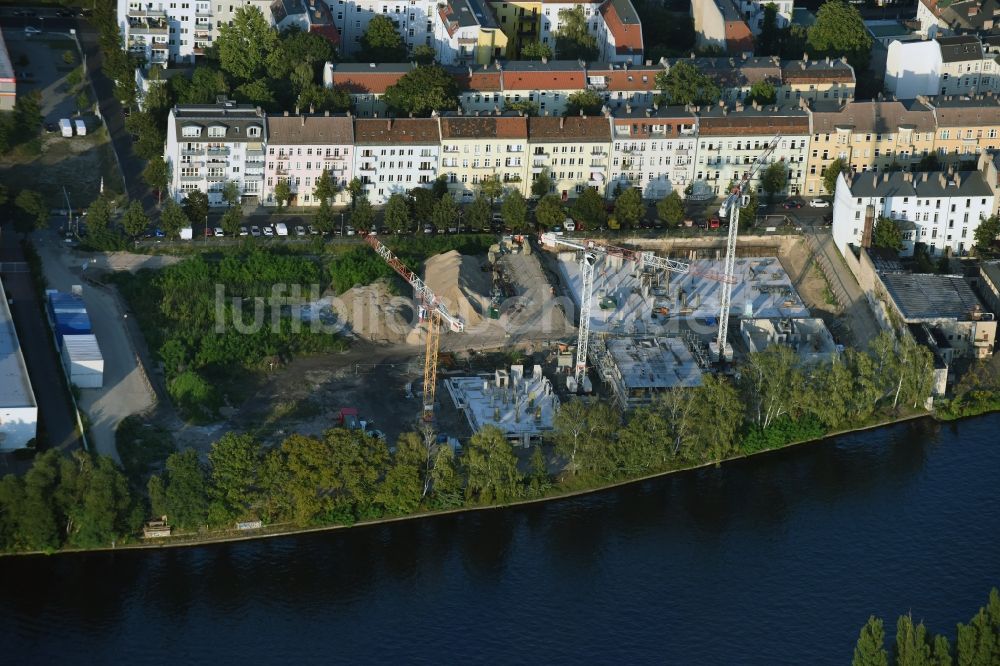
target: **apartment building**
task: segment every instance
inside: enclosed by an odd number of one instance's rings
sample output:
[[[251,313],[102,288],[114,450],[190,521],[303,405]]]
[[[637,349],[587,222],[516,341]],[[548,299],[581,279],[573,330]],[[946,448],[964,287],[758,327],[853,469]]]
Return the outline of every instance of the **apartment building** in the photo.
[[[125,46],[129,51],[146,59],[148,64],[191,63],[211,45],[218,34],[210,0],[192,0],[188,2],[177,2],[170,0],[118,0],[117,13],[119,25]]]
[[[611,126],[611,156],[607,195],[611,197],[617,188],[637,187],[645,199],[658,200],[675,190],[683,196],[684,190],[693,180],[698,126],[697,116],[681,107],[670,107],[639,109],[627,108],[609,115]]]
[[[525,102],[533,103],[538,105],[540,115],[560,115],[565,112],[568,98],[572,93],[585,89],[586,71],[578,61],[546,61],[518,61],[504,63],[501,67],[501,94],[503,101],[508,103]]]
[[[786,60],[781,62],[781,83],[777,91],[777,102],[787,104],[792,104],[804,100],[810,101],[833,100],[854,100],[856,86],[856,76],[853,67],[847,62],[846,58],[836,59],[829,58],[813,60],[805,56],[799,60]]]
[[[328,41],[337,49],[340,45],[340,33],[333,18],[333,14],[325,0],[274,0],[269,8],[270,22],[280,31],[295,29],[320,35]]]
[[[312,193],[325,169],[333,182],[342,189],[330,204],[346,204],[351,200],[345,188],[353,177],[354,157],[354,120],[350,115],[339,116],[304,114],[291,116],[286,112],[282,115],[271,115],[266,118],[267,138],[263,204],[277,205],[274,195],[277,182],[288,181],[293,195],[291,206],[317,206],[321,203]]]
[[[505,56],[508,42],[508,37],[502,30],[489,5],[483,0],[446,0],[434,15],[434,39],[438,60],[445,65],[465,65],[469,64],[488,65],[494,60]]]
[[[440,130],[441,144],[440,174],[446,177],[450,193],[460,202],[467,203],[473,200],[479,183],[497,177],[508,189],[516,189],[526,196],[530,193],[528,138],[528,117],[515,116],[441,117],[437,119]]]
[[[891,94],[901,99],[911,99],[921,95],[974,95],[989,92],[1000,92],[1000,65],[996,60],[996,54],[988,51],[977,35],[960,35],[956,36],[940,36],[933,40],[902,42],[895,41],[888,47],[885,76],[885,88]]]
[[[847,161],[854,172],[876,171],[880,172],[890,168],[910,169],[912,165],[934,150],[936,124],[933,110],[919,100],[842,102],[811,102],[807,105],[812,135],[806,180],[805,195],[824,194],[823,175],[830,162],[839,158]]]
[[[976,34],[988,32],[1000,25],[1000,0],[918,0],[916,18],[920,25],[921,34],[932,38],[943,34]]]
[[[916,243],[924,243],[932,256],[948,254],[961,256],[974,245],[974,234],[981,221],[992,215],[996,205],[994,192],[979,171],[951,171],[912,173],[907,172],[844,174],[839,175],[834,201],[832,234],[835,244],[842,252],[848,244],[863,246],[872,230],[866,227],[882,217],[896,220],[903,232],[903,256],[911,256]]]
[[[361,38],[372,18],[378,15],[385,15],[395,23],[407,46],[411,50],[419,45],[434,46],[434,22],[438,7],[438,1],[431,0],[326,0],[334,16],[334,21],[341,34],[341,55],[355,55],[361,48]]]
[[[630,0],[607,0],[599,7],[599,14],[602,20],[598,30],[599,61],[615,64],[641,65],[644,52],[644,45],[640,18]]]
[[[362,118],[385,116],[388,110],[382,99],[386,90],[406,74],[414,69],[416,65],[412,63],[335,63],[327,62],[324,69],[324,85],[328,88],[335,88],[346,91],[350,95],[355,115]]]
[[[986,151],[1000,149],[1000,98],[991,94],[972,96],[947,96],[929,99],[921,98],[935,113],[937,129],[935,147],[939,162],[943,164],[968,168]]]
[[[603,194],[606,188],[609,169],[611,130],[607,117],[572,116],[568,117],[533,117],[528,119],[528,133],[531,152],[531,164],[532,180],[536,179],[541,172],[547,173],[552,182],[551,192],[557,194],[564,200],[575,198],[587,187],[595,188]]]
[[[16,79],[15,74],[9,54],[2,33],[0,33],[0,111],[9,111],[13,110],[16,100]]]
[[[753,52],[753,35],[736,0],[692,0],[691,9],[696,35],[696,43],[699,48],[716,48],[733,55]]]
[[[453,75],[459,87],[459,107],[463,113],[469,114],[484,113],[499,113],[504,109],[502,74],[499,64],[494,62],[493,66],[458,68],[453,69]]]
[[[737,104],[733,107],[719,106],[698,109],[697,148],[694,179],[706,182],[711,190],[718,195],[726,194],[731,183],[739,181],[747,175],[753,163],[772,140],[780,134],[778,146],[765,163],[781,163],[787,166],[788,180],[785,194],[801,194],[804,186],[810,134],[808,113],[802,108]],[[760,180],[764,167],[749,184],[759,195],[763,195]]]
[[[354,129],[355,142],[354,159],[354,176],[360,178],[365,187],[365,192],[370,202],[375,205],[384,204],[392,194],[406,192],[415,187],[430,187],[439,173],[439,158],[441,141],[437,118],[418,119],[409,118],[405,119],[356,119]]]
[[[766,0],[739,0],[738,6],[743,14],[745,21],[754,35],[759,35],[763,27],[766,6],[774,3],[776,10],[776,23],[778,28],[786,28],[791,22],[794,9],[794,2],[790,0],[781,0],[773,3]]]
[[[189,191],[198,190],[207,193],[210,205],[222,205],[222,187],[229,181],[234,182],[243,200],[258,201],[263,191],[265,160],[265,146],[267,141],[265,116],[259,107],[240,105],[230,101],[223,101],[213,105],[193,105],[175,106],[169,113],[164,157],[170,176],[167,194],[180,203]]]

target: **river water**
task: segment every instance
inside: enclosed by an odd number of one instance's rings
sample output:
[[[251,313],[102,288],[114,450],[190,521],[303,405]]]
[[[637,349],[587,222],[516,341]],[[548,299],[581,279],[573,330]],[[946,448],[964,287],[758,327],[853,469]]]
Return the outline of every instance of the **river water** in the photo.
[[[446,517],[330,533],[187,549],[0,560],[0,656],[4,663],[319,663],[497,663],[848,664],[859,628],[872,612],[890,620],[909,609],[936,631],[954,634],[954,623],[968,620],[1000,577],[1000,414],[942,426],[924,421],[841,437],[729,464],[540,506]]]

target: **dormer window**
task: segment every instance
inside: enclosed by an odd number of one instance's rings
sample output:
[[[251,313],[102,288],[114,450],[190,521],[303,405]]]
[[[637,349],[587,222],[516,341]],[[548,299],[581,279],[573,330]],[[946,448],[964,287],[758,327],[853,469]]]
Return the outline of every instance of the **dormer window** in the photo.
[[[200,126],[194,125],[190,125],[182,127],[182,137],[200,137],[202,129]]]
[[[260,137],[261,133],[261,129],[256,126],[250,126],[247,130],[247,136],[252,138],[256,138]]]
[[[208,136],[212,138],[220,138],[226,136],[226,130],[225,126],[217,125],[213,125],[208,128]]]

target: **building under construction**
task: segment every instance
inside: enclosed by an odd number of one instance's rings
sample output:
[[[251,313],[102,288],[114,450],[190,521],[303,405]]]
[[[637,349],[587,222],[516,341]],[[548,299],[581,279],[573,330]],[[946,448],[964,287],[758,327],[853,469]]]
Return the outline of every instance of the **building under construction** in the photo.
[[[630,337],[597,334],[590,347],[590,358],[597,373],[610,390],[614,404],[622,410],[627,410],[650,403],[658,393],[675,388],[689,388],[701,385],[703,372],[709,363],[708,350],[700,340],[690,335],[684,338],[647,336]]]
[[[837,345],[822,319],[816,318],[781,318],[769,319],[756,318],[740,320],[740,333],[749,353],[759,352],[775,344],[789,346],[806,364],[828,361],[839,353]]]
[[[555,416],[558,411],[560,403],[549,380],[543,376],[541,366],[534,365],[530,376],[524,374],[524,366],[512,365],[509,372],[498,368],[493,375],[483,375],[471,377],[453,377],[445,380],[445,385],[456,407],[464,413],[472,432],[476,432],[487,426],[494,426],[500,429],[513,444],[524,446],[540,441],[541,437],[553,429]]]

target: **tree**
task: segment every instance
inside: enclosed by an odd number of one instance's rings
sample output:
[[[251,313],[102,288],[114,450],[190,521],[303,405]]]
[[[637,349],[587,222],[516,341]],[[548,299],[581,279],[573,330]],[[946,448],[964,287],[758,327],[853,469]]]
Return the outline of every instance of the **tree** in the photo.
[[[34,190],[26,189],[20,191],[16,197],[14,203],[19,212],[18,227],[23,233],[33,229],[44,229],[48,223],[48,210],[41,194]]]
[[[759,80],[753,84],[746,98],[746,102],[751,104],[755,103],[761,105],[774,104],[776,100],[776,90],[773,84],[767,80]]]
[[[445,444],[438,446],[432,454],[432,465],[430,471],[431,506],[438,509],[446,509],[460,506],[464,503],[462,489],[462,482],[456,466],[454,452],[450,445]]]
[[[140,202],[132,200],[122,219],[122,224],[125,232],[130,238],[134,239],[138,237],[148,229],[150,222],[148,217],[145,213]]]
[[[171,454],[166,461],[167,476],[165,497],[168,519],[174,524],[183,529],[193,529],[204,525],[207,519],[209,503],[205,472],[194,448]]]
[[[408,197],[413,219],[418,223],[426,223],[431,220],[437,200],[433,193],[429,189],[419,186],[411,189],[408,193]]]
[[[712,429],[694,428],[682,444],[681,452],[688,460],[720,460],[734,453],[736,449],[738,428],[743,424],[743,411],[738,392],[728,379],[706,375],[701,386],[694,389],[689,414],[692,423],[713,423]]]
[[[744,403],[747,407],[752,421],[763,429],[767,429],[783,416],[794,415],[801,404],[802,395],[798,388],[803,384],[802,377],[797,355],[790,347],[783,345],[771,345],[763,351],[749,354],[743,368],[741,380],[744,390]]]
[[[193,224],[201,224],[206,222],[209,210],[209,201],[207,195],[199,190],[193,190],[186,195],[182,205],[185,214],[188,220]]]
[[[593,116],[600,114],[604,103],[602,98],[596,91],[590,90],[582,90],[570,94],[567,99],[567,109],[565,115],[570,116],[582,115]]]
[[[386,89],[383,99],[390,108],[402,115],[412,114],[419,117],[429,116],[432,111],[444,111],[456,109],[458,105],[458,88],[455,78],[439,65],[419,66],[403,75],[397,82]]]
[[[181,207],[172,199],[168,199],[161,212],[160,217],[160,226],[167,237],[173,239],[178,237],[181,229],[188,225],[188,221]]]
[[[295,28],[283,31],[280,35],[280,55],[285,58],[291,63],[307,63],[313,67],[335,59],[337,54],[330,41],[317,32],[305,32]]]
[[[406,45],[395,24],[387,15],[376,15],[370,21],[361,38],[361,52],[358,59],[364,62],[387,63],[406,62]]]
[[[142,173],[143,180],[153,189],[157,191],[157,204],[161,202],[163,190],[167,189],[169,177],[167,166],[163,158],[158,156],[149,160]]]
[[[20,534],[26,548],[36,550],[54,550],[61,545],[61,537],[55,497],[59,482],[59,453],[53,449],[37,457],[32,466],[24,476],[24,493],[21,514],[18,522]]]
[[[747,205],[740,208],[740,225],[748,228],[753,226],[756,222],[757,217],[758,203],[756,192],[751,191],[748,197]]]
[[[471,438],[463,456],[463,463],[467,476],[466,497],[484,504],[506,503],[517,499],[521,493],[522,477],[517,467],[517,459],[508,440],[502,431],[492,426],[488,426],[476,432]]]
[[[240,189],[236,181],[230,180],[226,180],[223,184],[221,194],[224,201],[231,207],[237,205],[240,201],[241,197],[240,193]]]
[[[253,511],[260,499],[260,469],[262,461],[261,446],[252,436],[229,432],[214,443],[209,454],[213,523],[223,524],[231,520],[253,515]]]
[[[552,481],[548,471],[547,464],[541,446],[535,446],[530,459],[530,469],[527,488],[528,495],[531,497],[542,497],[552,486]]]
[[[553,194],[548,194],[540,199],[535,208],[535,218],[538,224],[543,228],[550,228],[560,224],[565,220],[565,213],[560,198]]]
[[[301,90],[296,101],[296,106],[303,110],[307,109],[317,113],[329,112],[334,113],[340,113],[350,110],[351,106],[350,96],[346,91],[336,88],[326,88],[318,84],[310,84]]]
[[[275,184],[274,193],[275,200],[280,210],[285,205],[290,205],[292,199],[294,195],[287,179],[279,178]]]
[[[21,539],[19,529],[19,519],[24,510],[24,487],[22,479],[12,474],[7,474],[0,481],[0,550],[11,551],[21,548]]]
[[[363,196],[365,192],[365,187],[363,182],[359,177],[355,177],[350,181],[348,183],[347,188],[351,201],[352,208],[354,208],[359,198]]]
[[[399,193],[391,194],[384,211],[384,221],[389,230],[396,233],[406,232],[410,226],[410,216],[409,207],[405,196]]]
[[[562,9],[558,11],[559,27],[555,32],[556,53],[560,59],[592,61],[596,59],[599,51],[596,38],[588,32],[588,20],[581,5],[571,9]]]
[[[472,229],[481,231],[485,231],[490,228],[491,220],[491,204],[482,194],[478,194],[466,209],[465,218],[466,224]]]
[[[350,217],[351,223],[354,228],[359,231],[367,231],[371,229],[375,217],[373,208],[370,202],[366,196],[360,196],[356,201]]]
[[[317,178],[314,186],[313,193],[314,198],[323,203],[327,203],[334,198],[339,191],[339,189],[331,175],[329,169],[324,168],[319,178]]]
[[[428,65],[434,62],[436,57],[436,51],[432,46],[424,44],[418,44],[412,51],[411,55],[413,60],[417,63],[423,65]]]
[[[846,55],[849,62],[856,70],[865,70],[869,63],[873,41],[865,26],[862,18],[857,8],[841,0],[829,0],[819,8],[814,24],[808,29],[807,44],[810,55],[817,58],[827,56],[837,58]]]
[[[658,217],[672,227],[678,227],[683,221],[685,213],[683,200],[676,191],[672,191],[669,195],[659,200],[656,205],[656,209]]]
[[[840,174],[847,174],[850,170],[850,164],[844,158],[836,158],[828,165],[823,173],[823,184],[827,193],[831,194],[835,194],[837,181]]]
[[[894,654],[896,666],[930,666],[931,651],[926,632],[926,627],[921,623],[914,625],[911,614],[898,617]]]
[[[769,2],[764,7],[764,14],[760,33],[757,38],[754,50],[755,54],[762,56],[767,56],[778,55],[780,50],[781,36],[781,32],[778,26],[777,17],[777,6],[773,3]]]
[[[549,193],[552,187],[552,180],[547,167],[534,176],[531,188],[531,192],[532,196],[539,198],[544,196]]]
[[[88,548],[110,545],[136,528],[132,520],[132,498],[126,477],[111,459],[104,456],[98,456],[94,465],[87,457],[88,474],[81,480],[77,520],[71,538],[73,545]]]
[[[556,415],[554,429],[556,451],[568,460],[567,470],[572,474],[597,479],[607,478],[611,472],[610,449],[614,435],[620,425],[620,419],[609,404],[603,401],[589,406],[579,400],[574,399],[563,403]]]
[[[974,240],[977,250],[981,253],[989,250],[1000,234],[1000,216],[994,215],[985,220],[981,220],[978,226],[974,232]]]
[[[956,661],[958,666],[977,666],[981,664],[995,664],[1000,650],[1000,594],[994,587],[990,593],[987,605],[979,610],[967,625],[960,623],[957,628]]]
[[[259,79],[246,82],[237,86],[233,92],[236,100],[242,103],[261,107],[269,111],[277,111],[279,108],[274,95],[275,88],[265,79]]]
[[[506,226],[515,231],[523,230],[527,222],[527,203],[519,190],[514,189],[507,193],[501,205],[501,216]]]
[[[431,182],[431,191],[436,199],[439,199],[449,194],[448,181],[447,177],[443,175],[440,175]]]
[[[299,62],[292,71],[290,76],[290,80],[293,90],[300,93],[307,88],[314,84],[315,75],[311,64],[306,62]]]
[[[678,61],[670,67],[668,71],[657,74],[655,82],[668,103],[674,105],[699,104],[716,104],[721,96],[721,90],[718,84],[709,76],[701,73],[694,64],[684,61]]]
[[[479,186],[479,194],[487,198],[491,208],[495,205],[496,199],[502,197],[504,192],[504,186],[497,175],[494,174],[484,179]]]
[[[239,208],[229,208],[224,212],[220,223],[224,233],[228,236],[236,238],[239,235],[242,222],[242,216]]]
[[[435,205],[432,216],[432,222],[439,231],[453,227],[456,223],[458,215],[458,209],[457,205],[452,197],[447,195],[440,198]]]
[[[875,224],[872,236],[872,245],[876,247],[880,247],[892,249],[899,251],[903,249],[904,245],[901,230],[896,222],[890,218],[884,217],[880,217]]]
[[[788,169],[783,161],[779,161],[772,163],[766,168],[761,176],[761,185],[768,196],[769,200],[773,200],[774,196],[784,190],[788,183]]]
[[[314,222],[318,230],[325,233],[332,231],[334,227],[334,215],[329,203],[322,199],[314,218]]]
[[[605,208],[605,202],[596,189],[588,187],[581,193],[573,203],[571,207],[571,216],[576,220],[583,222],[586,229],[596,229],[605,223],[607,216]]]
[[[888,656],[884,646],[885,639],[883,621],[871,615],[866,624],[861,630],[853,655],[852,666],[888,666]]]
[[[547,45],[536,40],[527,43],[522,46],[520,50],[520,58],[523,60],[539,60],[552,58],[552,49]]]
[[[396,451],[391,464],[375,495],[375,501],[382,505],[388,515],[404,515],[412,513],[418,508],[423,498],[424,488],[423,472],[427,461],[426,449],[420,435],[410,432],[400,436],[396,444]]]
[[[504,112],[515,112],[528,117],[533,117],[538,116],[540,111],[538,103],[527,100],[515,101],[509,101],[505,100],[503,108]]]
[[[616,198],[614,210],[615,217],[619,224],[626,228],[636,225],[642,218],[645,211],[641,194],[637,188],[629,187]]]
[[[269,55],[278,47],[278,36],[276,31],[270,26],[260,10],[253,6],[246,5],[238,8],[229,23],[223,23],[219,28],[219,35],[215,43],[221,68],[237,80],[243,82],[259,80],[263,77]]]
[[[183,76],[176,76],[170,79],[169,84],[173,90],[178,103],[185,104],[213,104],[220,95],[228,95],[229,91],[223,72],[209,66],[197,66],[192,73],[190,80]]]

